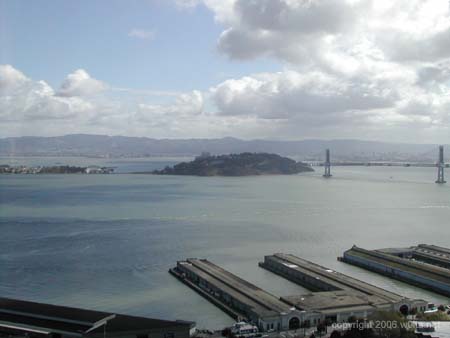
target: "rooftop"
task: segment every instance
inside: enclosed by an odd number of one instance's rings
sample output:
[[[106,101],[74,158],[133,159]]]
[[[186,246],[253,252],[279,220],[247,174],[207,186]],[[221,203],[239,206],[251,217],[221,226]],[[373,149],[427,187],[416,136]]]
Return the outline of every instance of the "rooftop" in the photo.
[[[450,270],[429,264],[412,260],[402,258],[376,251],[367,250],[354,246],[345,252],[346,255],[352,255],[357,256],[383,264],[401,270],[406,271],[431,279],[444,283],[450,283]]]
[[[384,303],[392,301],[398,301],[404,298],[399,295],[346,275],[300,258],[293,255],[278,253],[272,256],[285,263],[291,264],[290,268],[297,270],[319,279],[328,284],[333,286],[338,290],[346,290],[348,294],[353,294],[356,292],[360,294],[364,294],[368,296],[372,296],[373,301],[377,300],[378,303]]]
[[[270,316],[285,312],[289,312],[290,306],[280,300],[275,296],[246,281],[235,275],[204,259],[188,259],[184,262],[179,262],[179,264],[184,264],[184,267],[190,270],[203,279],[214,285],[229,294],[234,298],[240,300],[248,305],[257,313],[261,316]]]
[[[43,328],[50,332],[61,331],[72,333],[76,335],[80,335],[88,330],[92,332],[98,332],[103,330],[99,327],[95,328],[99,322],[106,319],[114,314],[112,313],[62,306],[19,300],[0,297],[0,326],[15,324],[16,325],[25,328]],[[115,316],[109,320],[107,326],[109,332],[140,331],[166,328],[181,327],[190,327],[193,323],[181,321],[171,321],[119,314],[115,314]]]
[[[368,298],[349,293],[345,291],[330,291],[328,292],[319,292],[308,294],[288,296],[281,299],[303,310],[315,310],[340,309],[348,311],[349,308],[362,307],[369,309],[373,309],[373,306],[369,305]]]

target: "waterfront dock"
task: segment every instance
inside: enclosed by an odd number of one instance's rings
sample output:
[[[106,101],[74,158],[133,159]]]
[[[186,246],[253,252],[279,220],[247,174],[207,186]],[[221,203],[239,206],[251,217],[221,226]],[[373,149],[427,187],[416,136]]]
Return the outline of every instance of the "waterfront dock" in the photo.
[[[450,249],[432,245],[420,244],[414,249],[412,258],[434,265],[450,269]]]
[[[171,274],[237,320],[244,320],[258,326],[262,331],[295,329],[313,326],[323,322],[347,322],[350,317],[365,318],[378,310],[399,311],[406,314],[413,310],[424,311],[427,304],[424,300],[413,300],[366,283],[292,255],[278,253],[270,256],[266,256],[260,266],[307,288],[315,292],[304,294],[288,296],[280,298],[204,259],[191,258],[183,261],[178,261],[176,267],[169,270]]]
[[[420,246],[403,249],[390,249],[368,250],[354,246],[350,249],[344,252],[343,256],[340,260],[387,276],[401,281],[430,290],[443,295],[450,296],[450,256],[450,249],[422,244]]]
[[[177,262],[177,266],[169,272],[237,320],[242,319],[253,323],[263,330],[268,330],[272,329],[277,330],[292,328],[299,323],[299,312],[275,296],[208,261],[204,259],[189,259]]]
[[[364,317],[378,310],[399,311],[407,314],[413,309],[420,311],[425,310],[426,302],[422,300],[413,300],[356,279],[338,272],[289,254],[279,253],[265,257],[264,262],[260,262],[260,266],[315,292],[305,295],[282,297],[283,300],[302,310],[313,311],[320,311],[326,315],[326,319],[333,321],[344,321],[351,316]]]
[[[433,245],[423,244],[419,244],[419,245],[406,248],[393,248],[379,249],[375,250],[375,251],[408,259],[412,259],[420,261],[445,268],[450,269],[450,249]]]
[[[277,253],[270,256],[266,256],[264,262],[260,262],[260,266],[276,273],[306,288],[312,288],[317,291],[331,291],[344,290],[362,293],[371,296],[377,297],[380,303],[391,302],[398,302],[404,298],[399,295],[375,286],[338,272],[311,262],[290,254]]]

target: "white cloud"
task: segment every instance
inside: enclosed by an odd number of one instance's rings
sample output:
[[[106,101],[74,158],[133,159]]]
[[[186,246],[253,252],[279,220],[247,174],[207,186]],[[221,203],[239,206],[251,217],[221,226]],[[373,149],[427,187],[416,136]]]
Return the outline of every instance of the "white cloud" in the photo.
[[[382,87],[378,87],[363,79],[356,79],[352,81],[320,72],[300,73],[293,71],[286,71],[281,73],[269,74],[261,74],[236,80],[228,80],[213,89],[214,98],[221,113],[228,115],[253,115],[261,118],[286,119],[303,115],[312,120],[321,115],[333,114],[348,111],[353,111],[375,109],[391,107],[395,104],[398,94],[395,90],[386,90]]]
[[[9,91],[14,89],[25,83],[29,80],[23,73],[17,70],[10,65],[0,65],[0,93]]]
[[[195,125],[204,125],[209,124],[203,114],[204,101],[203,94],[196,90],[186,93],[142,91],[135,95],[134,90],[124,88],[118,89],[123,93],[120,97],[115,96],[116,90],[97,80],[91,78],[87,72],[80,70],[68,75],[58,93],[44,81],[35,81],[26,77],[23,73],[9,65],[2,65],[0,69],[0,122],[7,128],[2,128],[2,136],[23,135],[57,135],[69,133],[100,133],[138,135],[145,135],[149,133],[163,137],[172,132],[172,137],[178,137],[176,133],[185,134],[191,132],[195,129]],[[105,91],[103,96],[85,95],[100,91]],[[157,103],[151,100],[162,101]]]
[[[25,124],[29,121],[33,121],[40,120],[45,121],[71,118],[79,114],[89,111],[93,108],[92,104],[78,97],[60,97],[56,96],[54,90],[44,81],[34,81],[26,77],[23,73],[9,65],[0,65],[0,120],[4,122],[22,122]]]
[[[250,59],[260,56],[273,56],[292,63],[304,63],[316,57],[316,52],[321,43],[321,39],[331,35],[347,32],[354,26],[357,9],[360,5],[350,4],[345,1],[329,1],[325,0],[307,1],[272,0],[249,1],[245,0],[238,0],[228,4],[232,7],[227,10],[221,8],[217,11],[215,4],[207,6],[214,11],[226,28],[221,35],[218,41],[218,50],[234,59]]]
[[[89,133],[156,137],[154,138],[209,137],[232,135],[240,137],[261,137],[261,131],[276,133],[278,126],[263,119],[245,116],[222,116],[205,110],[207,97],[202,92],[195,90],[186,93],[141,91],[137,91],[124,88],[119,89],[120,95],[116,97],[117,89],[108,87],[103,96],[57,96],[53,88],[43,81],[36,81],[23,76],[19,84],[14,85],[14,91],[0,92],[0,122],[3,126],[1,136],[40,135],[44,136],[74,133]],[[17,74],[23,74],[9,65],[7,68]],[[5,84],[5,77],[0,70],[0,82]]]
[[[203,137],[232,136],[250,138],[349,138],[382,139],[391,141],[450,142],[450,13],[448,0],[200,0],[196,1],[177,1],[179,7],[191,9],[200,4],[210,9],[223,31],[217,38],[217,48],[227,58],[250,61],[259,58],[270,58],[280,64],[281,71],[274,73],[259,73],[226,80],[202,92],[173,93],[150,97],[143,92],[134,96],[127,90],[120,91],[121,96],[110,100],[89,96],[75,96],[55,97],[45,85],[26,78],[22,73],[9,69],[7,76],[0,80],[0,88],[26,88],[27,95],[4,95],[1,102],[10,104],[8,110],[15,116],[31,116],[33,111],[43,112],[48,109],[58,116],[67,116],[57,122],[71,121],[71,126],[61,126],[60,131],[94,132],[159,137]],[[29,102],[29,107],[37,107],[36,102],[46,109],[25,109],[13,100]],[[23,108],[14,110],[16,104]],[[72,79],[70,83],[80,83]]]
[[[400,0],[396,1],[382,0],[231,0],[225,1],[203,0],[204,5],[212,10],[218,22],[226,26],[218,41],[218,49],[233,59],[249,59],[261,56],[271,56],[293,64],[303,64],[308,61],[313,62],[319,59],[323,49],[329,47],[329,42],[333,40],[335,48],[345,51],[358,47],[370,52],[369,45],[379,50],[384,57],[393,59],[428,60],[449,56],[450,48],[448,42],[450,25],[448,0]]]
[[[203,112],[204,102],[202,93],[195,90],[190,93],[179,94],[175,99],[175,102],[167,104],[139,104],[136,115],[139,120],[144,121],[150,121],[156,118],[163,118],[168,120],[168,121],[186,117],[188,118],[197,116]]]
[[[448,79],[447,63],[424,67],[419,73],[411,72],[408,67],[396,69],[394,65],[379,67],[366,65],[362,73],[345,70],[341,73],[287,70],[277,73],[263,73],[224,81],[205,93],[196,90],[186,93],[138,91],[137,96],[133,90],[120,89],[120,96],[114,88],[107,87],[102,96],[58,96],[46,82],[29,79],[24,74],[10,66],[0,68],[0,82],[5,90],[0,91],[0,120],[4,126],[2,136],[21,135],[57,135],[71,133],[99,133],[159,137],[214,137],[231,135],[237,137],[256,138],[353,137],[407,141],[414,135],[420,135],[428,142],[437,141],[437,137],[448,141],[450,117],[450,89],[442,83]]]
[[[155,38],[156,34],[157,33],[153,30],[148,30],[133,28],[128,34],[129,37],[131,37],[146,40],[152,40]]]
[[[95,112],[96,104],[81,97],[65,95],[66,96],[57,95],[52,87],[48,85],[45,81],[35,81],[26,77],[23,73],[9,65],[0,65],[0,82],[6,90],[0,91],[0,121],[10,124],[13,123],[20,125],[21,128],[26,130],[31,126],[38,124],[48,125],[49,121],[54,121],[51,123],[72,123],[76,121],[89,119]],[[8,82],[7,86],[3,85]],[[69,78],[74,78],[69,75]]]
[[[66,77],[57,93],[58,96],[68,97],[77,96],[84,96],[93,95],[99,93],[107,88],[106,84],[98,80],[91,77],[86,71],[82,69],[78,69]]]
[[[255,74],[225,81],[211,88],[211,95],[219,116],[250,117],[260,121],[268,120],[280,132],[291,137],[300,132],[297,137],[387,137],[407,141],[416,134],[445,135],[450,129],[450,10],[448,0],[226,0],[202,0],[203,4],[211,10],[223,30],[217,41],[217,49],[230,59],[250,61],[262,57],[280,61],[284,68],[282,72]],[[450,133],[444,138],[449,142]]]
[[[419,85],[419,78],[415,73],[403,68],[395,69],[386,66],[379,75],[377,66],[370,72],[333,73],[316,71],[304,72],[289,70],[277,73],[256,74],[238,79],[227,80],[211,89],[211,97],[216,104],[219,116],[250,117],[259,120],[271,121],[278,131],[289,138],[312,137],[353,137],[381,139],[385,138],[406,141],[415,134],[431,129],[442,132],[449,129],[450,86],[441,83],[438,90],[429,88],[437,85],[433,82],[426,87]]]

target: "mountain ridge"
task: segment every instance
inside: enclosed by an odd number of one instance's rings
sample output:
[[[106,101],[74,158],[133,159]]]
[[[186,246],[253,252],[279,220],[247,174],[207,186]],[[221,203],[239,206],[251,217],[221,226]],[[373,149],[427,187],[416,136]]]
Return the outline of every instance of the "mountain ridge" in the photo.
[[[304,160],[322,160],[324,149],[330,148],[334,159],[341,160],[418,161],[435,161],[437,157],[437,144],[418,144],[396,143],[350,139],[325,140],[321,139],[289,140],[275,140],[261,139],[245,140],[233,137],[214,138],[160,139],[145,137],[97,135],[93,134],[68,134],[70,135],[48,137],[32,136],[0,138],[0,156],[82,156],[105,157],[136,157],[159,156],[196,156],[204,152],[209,152],[216,155],[223,154],[249,152],[268,152],[293,157]]]

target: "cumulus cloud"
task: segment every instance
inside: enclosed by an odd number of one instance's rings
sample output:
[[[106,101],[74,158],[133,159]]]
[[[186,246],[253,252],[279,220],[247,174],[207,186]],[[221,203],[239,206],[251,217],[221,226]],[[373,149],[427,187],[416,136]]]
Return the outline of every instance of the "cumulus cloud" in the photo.
[[[429,142],[450,142],[450,13],[448,0],[174,0],[179,8],[192,10],[200,4],[209,8],[217,23],[224,29],[217,39],[217,50],[228,58],[248,62],[260,58],[268,58],[280,64],[280,71],[271,73],[264,72],[228,79],[202,92],[194,90],[184,93],[161,94],[156,97],[147,97],[144,91],[132,97],[132,90],[121,89],[121,95],[114,96],[107,84],[93,78],[83,69],[68,75],[56,92],[44,82],[32,80],[11,66],[0,67],[0,119],[11,121],[19,118],[39,120],[40,115],[60,122],[67,121],[79,132],[98,132],[159,137],[210,137],[230,135],[240,137],[276,138],[334,137],[384,139],[399,141],[409,141],[414,138]],[[146,36],[135,31],[134,37]]]
[[[66,77],[57,93],[58,96],[68,97],[77,96],[82,96],[93,95],[99,93],[107,88],[106,84],[96,79],[91,77],[86,71],[82,69],[78,69]]]
[[[233,23],[221,35],[218,42],[218,47],[220,51],[235,59],[247,59],[265,55],[274,56],[290,62],[304,62],[306,57],[315,57],[313,52],[321,38],[334,34],[340,34],[354,24],[356,13],[355,6],[343,1],[328,1],[324,0],[310,1],[264,0],[257,1],[237,0],[233,5],[233,19],[226,20]]]
[[[139,120],[144,121],[150,121],[155,119],[156,117],[162,119],[167,119],[168,121],[186,117],[188,118],[198,116],[203,112],[204,102],[202,92],[194,90],[190,93],[186,93],[180,94],[175,98],[175,102],[167,104],[139,104],[136,115]]]
[[[368,50],[369,45],[382,51],[383,57],[400,60],[430,60],[449,56],[450,48],[448,43],[450,36],[449,3],[445,0],[401,0],[397,1],[379,0],[235,0],[226,1],[219,6],[216,0],[204,0],[204,4],[212,10],[225,28],[218,40],[218,49],[231,58],[240,59],[249,59],[259,56],[272,56],[294,64],[299,64],[320,59],[321,52],[329,47],[330,42],[334,42],[334,47],[345,51],[356,47]]]
[[[152,135],[156,137],[167,137],[169,133],[173,132],[173,137],[179,137],[176,132],[186,136],[195,129],[195,125],[205,125],[211,123],[212,118],[203,115],[204,101],[203,93],[196,90],[185,93],[168,93],[158,92],[147,96],[140,92],[135,97],[131,88],[119,97],[114,97],[114,90],[102,82],[91,78],[86,71],[77,71],[68,75],[60,89],[56,91],[44,81],[36,81],[27,77],[20,71],[9,65],[0,65],[0,122],[8,127],[2,129],[2,136],[21,135],[55,135],[74,132],[123,134],[132,135]],[[101,90],[105,91],[104,96],[96,96],[88,95]],[[151,102],[155,100],[163,102]]]
[[[45,136],[75,133],[90,133],[156,137],[154,138],[211,137],[230,135],[241,137],[261,137],[261,132],[277,134],[278,126],[263,119],[246,116],[228,116],[215,114],[213,110],[205,111],[209,95],[196,90],[181,93],[167,92],[137,91],[136,96],[133,89],[120,88],[120,95],[115,97],[116,89],[108,86],[103,96],[60,96],[44,81],[38,81],[28,78],[21,72],[11,66],[0,66],[0,82],[5,89],[8,82],[8,91],[0,91],[0,122],[3,126],[1,136],[39,135]],[[11,82],[11,73],[22,76],[14,76],[16,81]]]
[[[423,86],[419,85],[421,79],[414,73],[400,77],[406,70],[401,69],[397,71],[387,68],[384,74],[377,76],[376,72],[365,74],[355,74],[348,76],[317,71],[303,72],[288,70],[277,73],[264,73],[225,81],[211,89],[211,97],[217,105],[217,114],[222,116],[249,117],[261,120],[273,121],[279,131],[291,137],[296,134],[305,137],[367,137],[370,133],[372,138],[380,138],[396,136],[398,140],[415,134],[420,131],[435,129],[448,130],[450,91],[449,86],[440,84],[441,88],[430,93],[429,88],[434,88],[434,83]]]
[[[153,30],[148,30],[133,28],[128,34],[129,37],[141,39],[146,40],[152,40],[155,38],[156,34],[157,33]]]
[[[260,120],[269,120],[288,135],[295,130],[314,137],[329,136],[359,137],[370,132],[401,137],[428,130],[448,132],[450,84],[450,16],[449,2],[445,0],[231,0],[225,1],[203,0],[203,4],[211,10],[223,30],[217,40],[218,51],[231,59],[249,61],[262,57],[280,61],[282,72],[254,74],[225,81],[213,87],[210,92],[219,116],[251,117]]]
[[[21,72],[14,68],[10,65],[0,65],[0,93],[12,90],[27,82],[28,78]]]
[[[9,65],[0,65],[0,118],[3,122],[12,121],[27,123],[25,121],[43,120],[65,119],[92,109],[92,104],[80,98],[73,97],[59,97],[55,95],[55,91],[44,81],[34,81],[25,76],[23,73]]]
[[[287,119],[304,115],[312,120],[321,115],[333,114],[348,111],[366,110],[393,107],[399,94],[395,91],[374,86],[370,82],[360,79],[351,82],[341,78],[324,73],[315,72],[307,73],[300,73],[293,71],[272,74],[261,74],[236,80],[229,80],[212,89],[213,96],[221,113],[228,115],[253,115],[262,118]]]

